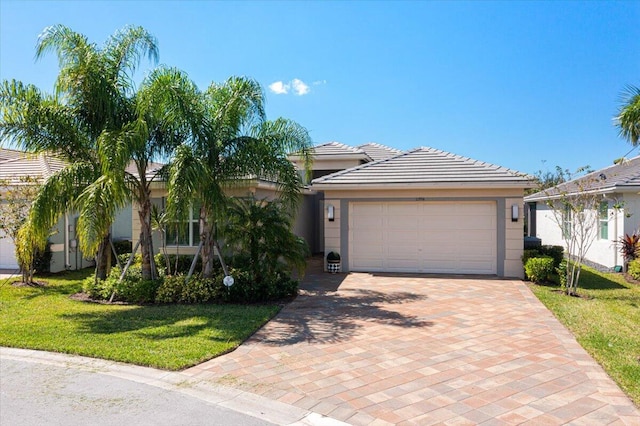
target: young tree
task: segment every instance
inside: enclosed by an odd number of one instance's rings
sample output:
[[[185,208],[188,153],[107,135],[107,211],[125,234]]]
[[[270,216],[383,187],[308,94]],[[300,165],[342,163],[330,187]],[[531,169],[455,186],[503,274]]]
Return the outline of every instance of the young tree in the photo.
[[[30,230],[25,229],[31,205],[39,190],[40,185],[37,179],[31,176],[22,176],[12,183],[7,180],[0,180],[0,234],[11,239],[16,249],[16,255],[23,277],[23,282],[31,284],[33,280],[33,266],[37,249],[44,250],[44,245],[33,238]]]
[[[560,186],[544,190],[549,198],[547,203],[553,214],[553,219],[561,230],[566,246],[567,263],[566,274],[566,295],[576,295],[583,263],[587,253],[597,236],[600,217],[600,205],[603,199],[602,195],[595,189],[607,177],[603,175],[597,175],[590,173],[585,176],[571,180]],[[577,174],[582,173],[585,169],[578,169]]]

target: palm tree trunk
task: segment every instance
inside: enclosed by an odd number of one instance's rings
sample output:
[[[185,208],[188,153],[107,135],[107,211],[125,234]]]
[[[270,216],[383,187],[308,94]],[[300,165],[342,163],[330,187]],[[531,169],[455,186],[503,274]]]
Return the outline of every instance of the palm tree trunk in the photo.
[[[109,271],[111,258],[110,233],[108,233],[103,239],[99,246],[98,251],[96,258],[96,278],[100,280],[105,280],[107,277]]]
[[[204,208],[201,209],[200,226],[201,235],[200,235],[202,246],[201,254],[202,262],[202,272],[203,278],[213,278],[213,264],[215,241],[213,230],[213,226],[206,219]]]
[[[142,280],[150,280],[154,278],[153,265],[151,260],[152,252],[151,216],[150,214],[151,210],[151,203],[149,198],[145,196],[145,200],[140,204],[138,212],[141,227],[140,238],[141,244],[140,244],[142,259]]]

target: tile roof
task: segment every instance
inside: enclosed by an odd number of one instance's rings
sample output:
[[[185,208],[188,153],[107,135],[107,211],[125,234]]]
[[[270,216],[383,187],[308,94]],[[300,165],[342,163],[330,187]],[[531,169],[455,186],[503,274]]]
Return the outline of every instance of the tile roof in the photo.
[[[44,154],[28,154],[23,152],[3,149],[0,148],[0,157],[5,159],[0,161],[0,180],[5,180],[12,184],[20,184],[22,178],[28,176],[39,180],[43,180],[65,167],[65,162],[56,157]]]
[[[313,147],[312,152],[314,157],[325,156],[355,156],[370,159],[366,153],[363,150],[337,142],[328,142]]]
[[[312,186],[321,187],[328,184],[333,188],[350,185],[371,185],[416,184],[440,186],[462,183],[466,186],[475,185],[483,185],[504,184],[510,186],[531,187],[531,177],[519,172],[502,167],[463,157],[439,150],[427,147],[422,147],[410,151],[404,152],[393,157],[366,164],[318,178],[312,181]]]
[[[525,197],[525,201],[534,201],[543,200],[560,196],[561,194],[566,195],[572,194],[586,190],[601,192],[607,192],[626,189],[637,191],[640,187],[640,156],[624,160],[619,163],[606,167],[540,192],[535,193]]]
[[[375,161],[391,157],[396,155],[402,153],[402,151],[397,149],[386,146],[381,144],[371,142],[358,146],[357,148],[363,151],[370,157]]]

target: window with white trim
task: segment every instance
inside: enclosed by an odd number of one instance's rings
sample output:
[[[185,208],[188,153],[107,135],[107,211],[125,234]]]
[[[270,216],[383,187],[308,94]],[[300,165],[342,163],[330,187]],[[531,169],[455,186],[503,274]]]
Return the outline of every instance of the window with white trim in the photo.
[[[598,224],[598,238],[604,240],[608,240],[608,224],[609,220],[608,207],[608,202],[604,201],[599,204],[599,208],[598,215],[599,213]]]
[[[166,244],[169,246],[198,246],[200,242],[199,215],[200,206],[196,205],[191,208],[189,212],[189,217],[187,221],[175,222],[169,223],[166,228]]]

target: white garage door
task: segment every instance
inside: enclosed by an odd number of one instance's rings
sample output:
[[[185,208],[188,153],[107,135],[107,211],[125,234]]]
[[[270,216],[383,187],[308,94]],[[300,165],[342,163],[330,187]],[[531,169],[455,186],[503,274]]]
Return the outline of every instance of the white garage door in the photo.
[[[496,274],[497,257],[496,204],[492,202],[351,202],[349,208],[349,266],[352,271],[381,272],[454,273],[459,274]]]
[[[0,269],[17,269],[18,267],[17,262],[15,256],[14,246],[10,238],[2,238],[2,234],[0,231]]]

